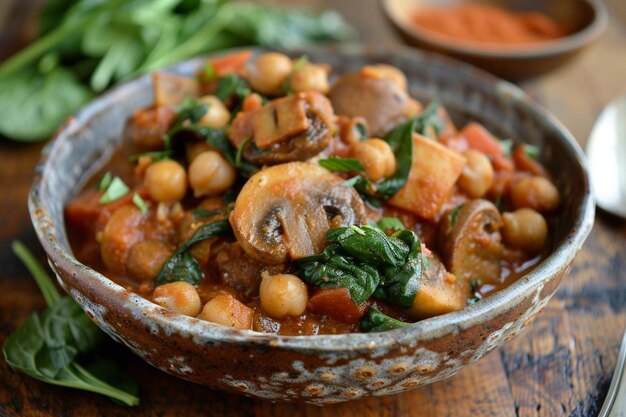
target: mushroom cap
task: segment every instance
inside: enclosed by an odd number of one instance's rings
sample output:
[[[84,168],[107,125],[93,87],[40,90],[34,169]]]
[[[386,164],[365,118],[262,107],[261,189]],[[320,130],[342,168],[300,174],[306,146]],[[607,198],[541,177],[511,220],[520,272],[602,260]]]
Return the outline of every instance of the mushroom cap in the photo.
[[[256,259],[267,264],[275,264],[316,254],[323,250],[326,232],[332,228],[354,224],[360,224],[366,220],[365,207],[359,195],[353,188],[342,185],[343,179],[335,175],[318,165],[302,162],[291,162],[270,167],[258,172],[247,181],[237,198],[230,219],[236,238],[246,253]]]
[[[500,264],[502,257],[503,247],[501,240],[500,228],[502,227],[502,218],[496,206],[489,201],[481,199],[467,201],[455,215],[453,209],[444,215],[439,226],[439,245],[443,261],[449,271],[458,278],[468,281],[474,279],[480,279],[484,282],[498,282],[500,274]]]
[[[246,160],[259,165],[271,165],[294,161],[303,161],[316,155],[326,148],[336,130],[334,112],[331,104],[327,97],[317,92],[309,91],[276,99],[271,101],[255,111],[238,113],[233,121],[229,134],[229,138],[235,147],[240,147],[246,138],[252,138],[243,150],[243,155]]]
[[[397,83],[385,78],[376,78],[365,75],[360,72],[346,74],[339,78],[330,91],[329,96],[336,114],[352,117],[361,116],[367,120],[370,130],[370,135],[374,137],[382,137],[396,124],[407,118],[411,108],[410,97]]]

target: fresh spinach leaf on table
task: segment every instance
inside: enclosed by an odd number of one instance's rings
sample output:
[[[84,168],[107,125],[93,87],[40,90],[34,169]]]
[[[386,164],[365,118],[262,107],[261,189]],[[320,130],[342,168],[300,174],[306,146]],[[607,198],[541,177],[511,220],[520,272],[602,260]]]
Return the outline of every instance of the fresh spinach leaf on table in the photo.
[[[104,395],[121,404],[131,406],[139,404],[137,383],[118,366],[111,366],[112,362],[107,362],[107,371],[105,375],[97,370],[103,366],[99,361],[85,361],[103,339],[103,332],[88,318],[79,305],[67,296],[61,297],[46,272],[25,247],[20,242],[13,242],[13,250],[33,275],[48,305],[48,309],[42,313],[34,312],[8,337],[3,346],[3,353],[5,360],[13,369],[50,384],[80,389]]]
[[[25,141],[43,139],[52,134],[62,121],[90,99],[93,95],[122,80],[202,54],[239,46],[260,45],[270,47],[295,47],[318,42],[343,40],[353,35],[353,31],[338,14],[331,12],[314,13],[301,9],[222,0],[191,1],[187,0],[113,0],[103,1],[81,0],[50,0],[40,15],[41,37],[0,65],[0,113],[4,114],[0,122],[0,133],[12,139]],[[55,61],[54,72],[42,72],[41,68],[50,70],[50,61]]]

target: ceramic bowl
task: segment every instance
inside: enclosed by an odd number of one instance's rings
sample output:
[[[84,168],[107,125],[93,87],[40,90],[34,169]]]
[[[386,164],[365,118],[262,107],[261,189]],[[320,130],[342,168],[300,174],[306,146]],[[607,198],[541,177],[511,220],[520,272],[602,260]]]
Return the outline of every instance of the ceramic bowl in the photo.
[[[588,174],[581,149],[564,127],[516,87],[469,66],[443,57],[408,49],[373,49],[357,45],[322,47],[290,52],[295,57],[305,53],[312,61],[330,63],[336,72],[355,70],[368,63],[385,62],[401,68],[409,78],[411,94],[425,102],[436,96],[445,104],[458,123],[478,119],[500,136],[522,138],[540,148],[542,161],[552,172],[563,197],[562,212],[551,226],[552,254],[531,272],[504,290],[460,311],[419,322],[405,328],[382,333],[303,336],[283,336],[231,329],[197,319],[175,314],[128,291],[75,259],[69,246],[63,218],[64,205],[79,191],[86,178],[106,160],[120,140],[125,120],[133,111],[152,103],[151,79],[146,76],[119,86],[88,105],[64,126],[43,153],[29,198],[30,215],[39,238],[61,285],[105,332],[151,364],[175,376],[214,388],[272,400],[303,401],[319,404],[397,393],[449,377],[512,338],[540,312],[553,294],[592,227],[595,207],[590,197]],[[175,73],[191,75],[204,63],[205,59],[194,59],[171,68]]]
[[[418,47],[446,54],[473,64],[510,80],[520,80],[542,74],[558,67],[569,61],[597,39],[607,27],[608,21],[606,9],[602,1],[595,0],[438,0],[381,0],[381,5],[387,16],[406,41]],[[496,5],[507,9],[523,11],[539,11],[558,21],[574,26],[576,30],[570,35],[556,40],[525,47],[492,49],[478,44],[461,43],[419,28],[411,20],[414,13],[422,7],[443,7],[471,1]]]

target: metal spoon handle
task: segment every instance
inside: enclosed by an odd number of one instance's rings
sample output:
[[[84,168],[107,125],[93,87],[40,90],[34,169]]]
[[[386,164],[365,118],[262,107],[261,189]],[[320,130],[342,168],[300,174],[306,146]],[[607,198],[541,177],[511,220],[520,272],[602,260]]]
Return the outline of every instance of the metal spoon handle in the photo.
[[[626,417],[626,341],[626,334],[625,332],[622,342],[618,357],[616,366],[606,398],[598,417]]]

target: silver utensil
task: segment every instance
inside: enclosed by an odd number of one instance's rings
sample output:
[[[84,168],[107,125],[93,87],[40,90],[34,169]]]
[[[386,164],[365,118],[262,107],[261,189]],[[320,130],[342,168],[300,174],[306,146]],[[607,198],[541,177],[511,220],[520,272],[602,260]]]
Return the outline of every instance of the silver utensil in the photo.
[[[598,417],[626,417],[626,340],[626,332],[623,338],[614,373],[605,401]]]
[[[622,217],[626,219],[626,94],[606,106],[594,124],[587,146],[587,152],[594,196],[598,206],[607,211]]]

